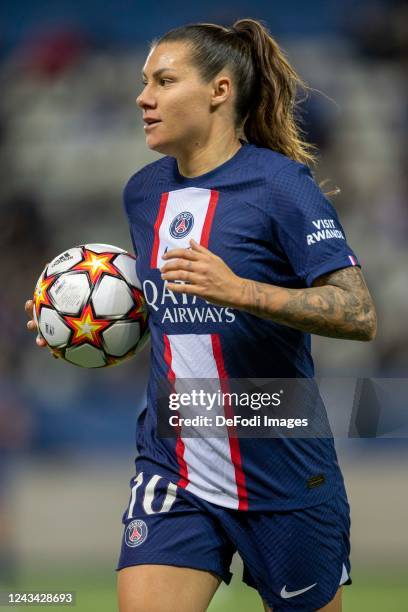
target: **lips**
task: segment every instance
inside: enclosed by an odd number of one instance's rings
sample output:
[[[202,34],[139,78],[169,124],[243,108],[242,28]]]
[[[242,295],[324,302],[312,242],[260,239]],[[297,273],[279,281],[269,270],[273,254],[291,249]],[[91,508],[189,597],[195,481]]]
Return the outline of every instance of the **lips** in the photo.
[[[154,129],[154,127],[161,123],[161,120],[151,117],[145,117],[143,118],[144,124],[144,130],[145,132],[149,132]]]
[[[161,120],[155,118],[149,117],[145,117],[143,118],[144,124],[148,126],[153,125],[160,122]]]

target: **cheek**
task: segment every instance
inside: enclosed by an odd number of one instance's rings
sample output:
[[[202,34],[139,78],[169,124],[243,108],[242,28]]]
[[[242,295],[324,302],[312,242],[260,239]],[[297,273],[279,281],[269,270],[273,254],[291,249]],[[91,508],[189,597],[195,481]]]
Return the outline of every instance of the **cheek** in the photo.
[[[203,97],[202,92],[189,91],[169,102],[167,109],[170,116],[178,120],[178,124],[186,126],[199,126],[206,122],[206,120],[209,116],[208,108]]]

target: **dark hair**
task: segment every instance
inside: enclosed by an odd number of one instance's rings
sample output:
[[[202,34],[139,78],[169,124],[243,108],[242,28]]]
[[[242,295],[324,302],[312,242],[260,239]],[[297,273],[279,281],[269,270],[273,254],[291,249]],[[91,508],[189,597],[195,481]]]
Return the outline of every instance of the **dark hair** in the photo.
[[[171,30],[152,43],[152,47],[164,42],[187,41],[192,48],[192,61],[197,67],[204,81],[208,82],[213,78],[226,66],[230,69],[236,85],[235,123],[237,128],[242,128],[243,137],[249,142],[277,151],[295,160],[309,165],[316,162],[314,151],[317,147],[304,141],[296,114],[299,101],[297,97],[299,87],[305,91],[309,89],[290,64],[282,50],[263,24],[253,19],[240,19],[230,29],[219,25],[203,23],[183,26]]]

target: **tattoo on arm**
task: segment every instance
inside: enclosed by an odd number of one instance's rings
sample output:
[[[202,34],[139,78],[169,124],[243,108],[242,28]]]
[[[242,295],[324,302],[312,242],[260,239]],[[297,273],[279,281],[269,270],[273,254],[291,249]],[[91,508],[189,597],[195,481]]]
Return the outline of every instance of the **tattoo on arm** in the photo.
[[[274,286],[246,279],[241,283],[243,308],[253,314],[306,332],[330,337],[360,340],[370,340],[374,338],[376,330],[376,315],[374,305],[360,269],[356,267],[348,267],[320,277],[313,284],[312,288],[293,289]]]

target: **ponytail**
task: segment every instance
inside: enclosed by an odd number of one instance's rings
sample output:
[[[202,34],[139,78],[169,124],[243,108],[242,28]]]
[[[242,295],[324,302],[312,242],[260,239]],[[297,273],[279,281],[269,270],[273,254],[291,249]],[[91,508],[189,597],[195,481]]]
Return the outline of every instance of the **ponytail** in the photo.
[[[309,88],[290,64],[281,48],[263,24],[253,19],[240,19],[230,28],[212,24],[193,24],[173,29],[152,43],[152,47],[164,42],[183,41],[190,45],[193,63],[197,68],[203,80],[208,82],[227,66],[231,71],[236,89],[235,120],[236,127],[248,142],[271,149],[299,162],[310,166],[316,163],[316,146],[303,140],[302,136],[303,132],[299,125],[297,114],[299,102],[298,89],[308,92]],[[334,191],[325,195],[334,195]]]
[[[238,36],[247,42],[252,51],[252,57],[256,79],[255,91],[248,109],[248,114],[244,122],[243,131],[245,137],[249,142],[277,151],[296,161],[310,165],[316,163],[316,158],[313,152],[317,147],[302,140],[302,132],[297,122],[295,115],[299,102],[297,98],[298,90],[308,91],[308,87],[289,63],[284,53],[275,40],[260,22],[252,19],[243,19],[236,22],[233,27]]]

